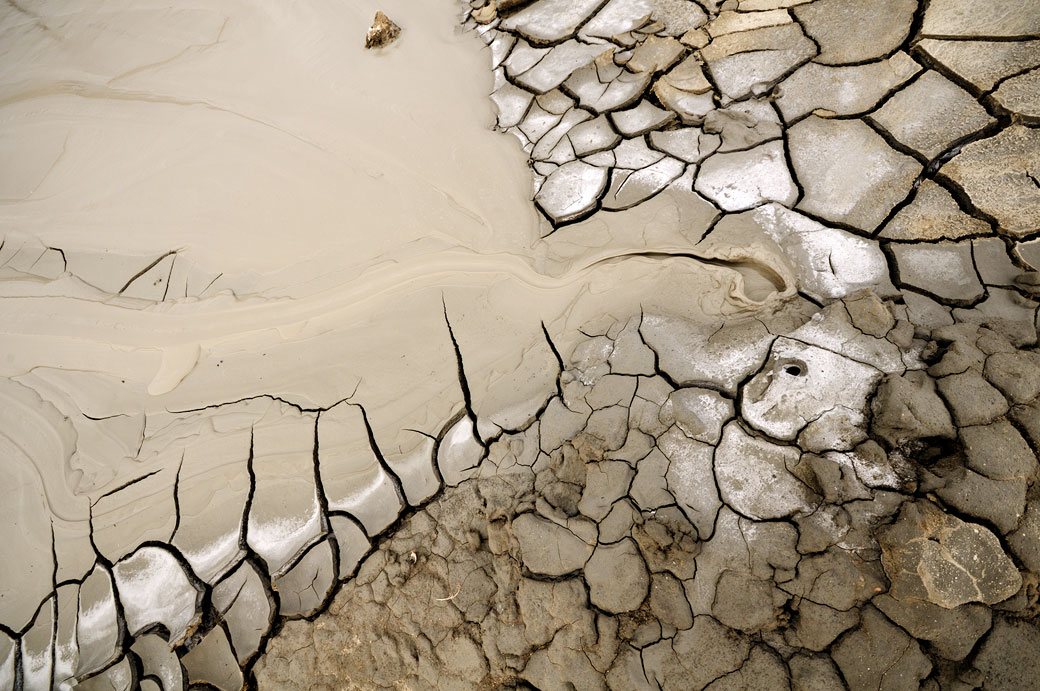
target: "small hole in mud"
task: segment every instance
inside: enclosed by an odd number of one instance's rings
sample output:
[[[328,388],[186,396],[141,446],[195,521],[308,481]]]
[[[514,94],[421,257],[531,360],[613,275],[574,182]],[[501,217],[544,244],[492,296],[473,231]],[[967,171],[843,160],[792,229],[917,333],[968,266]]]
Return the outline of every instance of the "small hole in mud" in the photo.
[[[787,374],[793,376],[800,376],[803,374],[803,370],[801,366],[792,364],[783,366],[783,371]]]

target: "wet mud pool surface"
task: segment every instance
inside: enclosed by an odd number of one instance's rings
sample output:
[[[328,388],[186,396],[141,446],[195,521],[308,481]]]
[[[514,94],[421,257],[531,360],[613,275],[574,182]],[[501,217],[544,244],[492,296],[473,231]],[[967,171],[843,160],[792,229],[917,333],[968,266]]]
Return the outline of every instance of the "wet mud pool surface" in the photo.
[[[1030,689],[1040,687],[1040,355],[1037,350],[1040,249],[1040,11],[1031,0],[726,0],[446,0],[315,7],[10,3],[1,10],[0,147],[8,163],[0,174],[0,461],[7,480],[0,489],[0,689]]]

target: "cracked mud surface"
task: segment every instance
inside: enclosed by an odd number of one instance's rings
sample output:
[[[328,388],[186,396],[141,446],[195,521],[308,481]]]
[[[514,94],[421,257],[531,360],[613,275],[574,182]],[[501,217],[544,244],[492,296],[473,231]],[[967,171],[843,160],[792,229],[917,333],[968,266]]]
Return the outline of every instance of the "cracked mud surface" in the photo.
[[[375,4],[362,0],[334,10],[158,7],[130,11],[96,2],[65,12],[10,1],[0,12],[11,59],[0,71],[1,148],[12,165],[0,178],[0,331],[0,462],[6,475],[0,570],[0,689],[214,689],[536,688],[541,689],[1030,689],[1040,686],[1040,465],[1040,354],[1036,353],[1040,246],[1040,14],[1031,0],[726,0],[518,0]],[[365,50],[373,15],[386,40]]]

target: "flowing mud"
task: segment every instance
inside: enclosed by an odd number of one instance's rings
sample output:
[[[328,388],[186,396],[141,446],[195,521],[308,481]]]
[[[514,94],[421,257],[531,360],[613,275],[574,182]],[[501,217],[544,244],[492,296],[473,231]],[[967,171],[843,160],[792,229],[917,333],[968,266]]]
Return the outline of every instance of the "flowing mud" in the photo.
[[[1031,2],[801,0],[353,1],[335,6],[82,2],[2,6],[0,226],[0,470],[0,689],[509,688],[566,689],[1025,689],[1040,686],[1040,511],[1037,507],[1040,371],[1036,329],[1040,258],[1040,16]]]

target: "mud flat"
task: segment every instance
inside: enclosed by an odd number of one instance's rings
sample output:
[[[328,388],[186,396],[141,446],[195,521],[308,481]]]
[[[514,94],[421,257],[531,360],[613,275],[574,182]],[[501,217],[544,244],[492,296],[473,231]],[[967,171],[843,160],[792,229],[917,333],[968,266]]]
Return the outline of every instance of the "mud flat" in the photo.
[[[94,2],[59,8],[12,5],[0,11],[3,37],[0,203],[0,439],[5,482],[0,569],[0,688],[850,688],[1029,688],[1035,685],[1040,527],[1036,498],[1040,356],[1035,352],[1040,223],[1040,142],[1034,84],[1040,57],[1040,25],[1028,2],[901,2],[631,0],[440,3],[351,3],[337,7],[133,6]],[[365,33],[378,9],[402,28],[392,44],[365,50]]]

